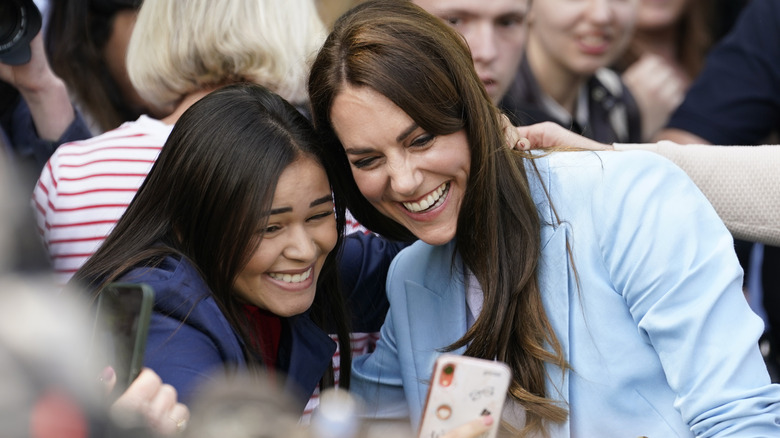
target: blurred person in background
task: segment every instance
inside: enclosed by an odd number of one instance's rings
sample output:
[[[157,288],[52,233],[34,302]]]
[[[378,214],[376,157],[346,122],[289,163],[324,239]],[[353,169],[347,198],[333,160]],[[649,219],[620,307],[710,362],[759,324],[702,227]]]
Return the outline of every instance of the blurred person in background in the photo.
[[[32,0],[6,4],[7,8],[17,7],[22,9],[5,10],[4,25],[14,26],[13,18],[26,20],[21,34],[14,35],[9,29],[2,29],[6,38],[15,38],[13,44],[3,38],[4,49],[0,52],[0,149],[9,161],[25,191],[31,192],[37,177],[48,159],[57,147],[65,142],[89,138],[91,134],[78,112],[73,108],[65,84],[52,70],[46,58],[41,29],[41,16]]]
[[[515,124],[528,124],[551,120],[587,137],[607,142],[619,141],[635,142],[641,139],[641,119],[636,102],[617,74],[608,68],[624,51],[633,32],[638,10],[638,0],[615,1],[591,0],[572,2],[565,0],[531,1],[527,18],[528,34],[525,53],[514,83],[502,102],[501,107]]]
[[[685,93],[702,68],[712,41],[709,9],[704,0],[674,0],[661,2],[650,0],[640,0],[638,19],[632,40],[622,57],[616,61],[615,68],[622,73],[623,80],[631,91],[638,104],[642,118],[642,139],[648,141],[666,124],[672,111],[681,103]]]
[[[133,121],[143,114],[150,114],[156,117],[164,117],[174,108],[169,106],[157,107],[151,106],[139,96],[128,77],[125,61],[128,43],[142,0],[58,0],[49,3],[48,27],[45,33],[46,49],[54,72],[64,80],[77,106],[84,115],[93,133],[98,134],[111,130],[128,121]]]
[[[479,2],[467,0],[413,0],[417,5],[441,19],[460,33],[469,45],[475,68],[489,96],[494,103],[500,102],[512,85],[523,55],[528,30],[526,22],[530,0],[490,0]]]
[[[49,270],[34,261],[24,248],[29,245],[28,234],[18,232],[26,221],[27,194],[22,192],[5,157],[0,156],[0,203],[6,207],[0,219],[0,379],[2,386],[0,393],[0,424],[5,438],[79,436],[84,437],[141,437],[176,434],[184,429],[189,418],[189,409],[179,402],[170,385],[164,385],[155,373],[147,369],[118,397],[107,397],[117,379],[112,369],[98,369],[100,358],[109,350],[107,345],[91,342],[94,317],[80,290],[72,289],[60,290]],[[118,423],[115,418],[132,419]]]

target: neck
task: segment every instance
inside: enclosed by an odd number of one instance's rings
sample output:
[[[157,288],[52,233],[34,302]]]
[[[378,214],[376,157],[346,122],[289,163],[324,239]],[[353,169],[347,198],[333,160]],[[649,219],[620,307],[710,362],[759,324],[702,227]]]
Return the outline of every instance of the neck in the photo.
[[[528,45],[526,50],[526,54],[533,75],[543,92],[548,95],[572,115],[574,114],[577,100],[580,88],[587,80],[587,76],[571,71],[552,58],[547,55],[544,51],[533,39],[529,37]]]
[[[172,113],[160,120],[166,124],[171,125],[175,124],[184,112],[197,101],[204,97],[217,88],[212,87],[196,91],[195,91],[184,96],[180,99]]]

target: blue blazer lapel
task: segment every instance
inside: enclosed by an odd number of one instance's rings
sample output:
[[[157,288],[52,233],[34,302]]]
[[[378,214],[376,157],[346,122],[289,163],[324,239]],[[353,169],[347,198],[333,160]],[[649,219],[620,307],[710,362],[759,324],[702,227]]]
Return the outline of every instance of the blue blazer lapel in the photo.
[[[454,271],[450,262],[452,249],[450,245],[440,248],[447,254],[436,259],[440,262],[429,267],[430,271],[421,284],[408,279],[404,284],[407,298],[406,303],[410,326],[410,341],[417,381],[421,383],[418,403],[422,408],[427,392],[427,385],[433,372],[434,362],[444,348],[458,340],[466,331],[466,307],[463,277],[461,263],[457,261]],[[462,354],[466,348],[460,348],[453,353]]]
[[[576,282],[569,268],[570,259],[567,249],[567,242],[569,242],[570,229],[568,224],[564,223],[556,227],[550,226],[543,226],[542,235],[543,246],[537,271],[539,285],[543,303],[548,319],[561,346],[566,361],[570,363],[570,320],[571,304],[579,301],[572,298],[571,293],[578,293]],[[547,390],[548,396],[564,401],[568,404],[569,396],[569,372],[561,373],[560,369],[548,364],[547,369],[548,379]],[[563,424],[552,426],[560,432],[551,433],[552,436],[569,436],[569,419]]]

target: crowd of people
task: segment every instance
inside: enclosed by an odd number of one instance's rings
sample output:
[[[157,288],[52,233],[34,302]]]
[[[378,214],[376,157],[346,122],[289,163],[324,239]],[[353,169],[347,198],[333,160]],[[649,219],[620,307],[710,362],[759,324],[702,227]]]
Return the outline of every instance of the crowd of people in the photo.
[[[723,38],[715,26],[718,16],[701,1],[427,0],[227,0],[218,6],[207,0],[67,0],[52,2],[15,1],[42,20],[40,33],[26,37],[30,59],[0,58],[4,203],[11,207],[0,225],[1,266],[6,282],[0,338],[2,381],[20,383],[4,393],[2,427],[16,436],[151,436],[373,436],[412,436],[419,426],[436,358],[447,352],[506,363],[513,373],[503,410],[458,423],[444,437],[478,437],[498,422],[501,436],[775,436],[780,428],[780,297],[775,278],[780,244],[780,185],[776,180],[780,63],[772,42],[780,23],[780,7],[772,0],[751,0]],[[78,366],[90,347],[94,305],[107,284],[141,282],[155,291],[142,372],[129,387],[116,390],[109,345],[100,365]],[[766,324],[745,300],[744,268],[734,242],[764,244],[763,305]]]

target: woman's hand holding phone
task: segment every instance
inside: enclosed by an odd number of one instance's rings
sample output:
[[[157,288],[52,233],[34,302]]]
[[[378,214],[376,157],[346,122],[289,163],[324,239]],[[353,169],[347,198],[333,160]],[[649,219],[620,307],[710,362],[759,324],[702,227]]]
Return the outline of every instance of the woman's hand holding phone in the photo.
[[[495,420],[491,415],[486,415],[482,417],[471,421],[456,428],[451,430],[440,438],[475,438],[480,437],[489,432]]]
[[[499,425],[495,418],[500,418],[507,391],[511,380],[511,372],[508,366],[500,362],[452,354],[443,354],[436,360],[418,436],[422,438],[456,438],[479,437],[492,438],[497,436]]]

